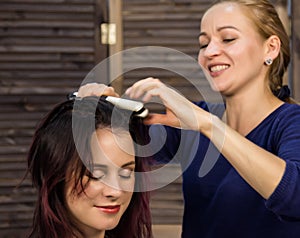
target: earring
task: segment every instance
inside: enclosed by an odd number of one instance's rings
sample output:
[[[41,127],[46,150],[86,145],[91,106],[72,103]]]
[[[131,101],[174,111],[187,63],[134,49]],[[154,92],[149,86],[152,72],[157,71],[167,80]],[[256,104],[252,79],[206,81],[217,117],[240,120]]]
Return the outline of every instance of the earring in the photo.
[[[273,63],[273,60],[270,58],[269,58],[265,60],[265,64],[269,66]]]

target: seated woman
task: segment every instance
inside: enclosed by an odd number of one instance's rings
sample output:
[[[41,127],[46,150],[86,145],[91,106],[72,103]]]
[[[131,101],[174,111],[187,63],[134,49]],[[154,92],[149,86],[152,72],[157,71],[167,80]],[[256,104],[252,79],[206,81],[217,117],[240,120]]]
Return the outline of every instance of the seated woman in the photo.
[[[149,194],[145,188],[147,184],[145,176],[137,177],[135,172],[141,172],[146,171],[149,160],[144,158],[140,158],[137,149],[139,144],[145,144],[142,124],[139,118],[130,116],[130,112],[116,108],[111,104],[101,98],[88,97],[78,100],[69,100],[56,105],[37,127],[28,156],[28,171],[31,175],[33,183],[37,189],[38,197],[34,214],[32,230],[28,236],[30,238],[114,238],[152,238],[151,225],[151,219],[149,205]]]

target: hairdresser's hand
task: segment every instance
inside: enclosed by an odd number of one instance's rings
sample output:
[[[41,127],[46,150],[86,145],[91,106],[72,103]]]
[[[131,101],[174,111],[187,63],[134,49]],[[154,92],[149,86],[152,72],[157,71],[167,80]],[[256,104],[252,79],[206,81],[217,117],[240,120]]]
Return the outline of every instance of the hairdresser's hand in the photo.
[[[166,108],[166,114],[150,114],[144,121],[145,124],[161,124],[179,128],[195,130],[200,130],[201,120],[209,117],[208,113],[198,107],[183,96],[174,90],[164,84],[160,80],[153,78],[146,78],[148,79],[141,80],[137,82],[131,87],[126,90],[127,95],[132,98],[138,98],[142,97],[142,100],[145,102],[149,101],[152,97],[157,96],[161,99],[163,103]]]
[[[101,95],[110,96],[119,97],[119,95],[115,92],[114,88],[103,84],[95,83],[89,83],[85,85],[84,85],[79,88],[78,95],[79,97],[96,96],[103,96]]]

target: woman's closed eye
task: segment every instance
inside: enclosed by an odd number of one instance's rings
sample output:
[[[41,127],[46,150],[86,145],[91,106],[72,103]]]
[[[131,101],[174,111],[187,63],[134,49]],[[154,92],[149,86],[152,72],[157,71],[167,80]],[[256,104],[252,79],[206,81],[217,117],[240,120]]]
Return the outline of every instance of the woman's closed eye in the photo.
[[[227,38],[222,40],[224,41],[222,42],[229,43],[235,40],[235,38]]]
[[[91,179],[94,180],[100,180],[104,178],[106,176],[107,172],[102,170],[96,170],[92,172],[88,172],[87,176]],[[132,178],[134,173],[134,169],[128,168],[124,169],[120,169],[118,172],[118,176],[123,179],[128,179]]]
[[[133,169],[125,168],[127,169],[121,169],[119,172],[119,176],[124,179],[130,179],[133,175],[134,172]]]
[[[199,41],[199,45],[200,49],[206,48],[208,46],[209,42],[210,41],[206,39],[202,39],[200,40]]]
[[[200,49],[203,49],[207,47],[209,45],[207,44],[200,44]]]
[[[87,176],[91,179],[94,180],[99,180],[103,178],[106,174],[106,172],[102,170],[95,170],[92,172],[88,172]]]

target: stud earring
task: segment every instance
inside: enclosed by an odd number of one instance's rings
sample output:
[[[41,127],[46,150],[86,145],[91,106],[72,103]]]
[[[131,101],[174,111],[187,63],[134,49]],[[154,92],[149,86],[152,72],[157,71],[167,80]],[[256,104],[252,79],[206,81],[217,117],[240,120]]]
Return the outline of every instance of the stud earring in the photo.
[[[273,63],[273,60],[270,58],[269,58],[265,60],[265,64],[269,66]]]

